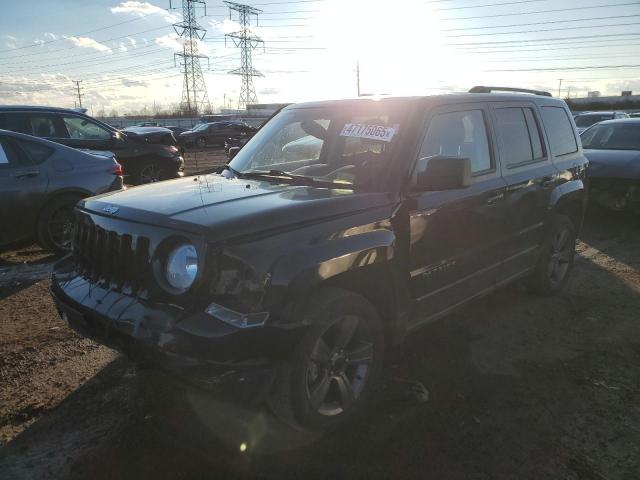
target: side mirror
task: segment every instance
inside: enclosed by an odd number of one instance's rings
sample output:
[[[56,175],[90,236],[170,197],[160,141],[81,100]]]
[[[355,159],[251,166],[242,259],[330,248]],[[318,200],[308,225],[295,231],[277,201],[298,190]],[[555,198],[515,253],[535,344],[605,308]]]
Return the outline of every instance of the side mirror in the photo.
[[[471,185],[471,163],[469,158],[452,157],[444,156],[434,156],[429,159],[425,170],[418,173],[417,182],[417,189],[424,191],[435,191],[465,188]]]
[[[236,154],[240,151],[240,147],[236,146],[232,146],[234,147],[230,147],[228,151],[228,158],[229,160],[233,159]]]

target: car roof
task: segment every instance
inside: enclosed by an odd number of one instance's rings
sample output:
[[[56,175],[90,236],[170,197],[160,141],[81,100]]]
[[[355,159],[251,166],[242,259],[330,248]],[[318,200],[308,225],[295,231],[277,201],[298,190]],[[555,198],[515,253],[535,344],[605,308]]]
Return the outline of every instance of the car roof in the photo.
[[[593,111],[591,112],[585,112],[577,114],[576,116],[586,116],[605,115],[612,115],[617,112],[613,111]]]
[[[371,97],[308,102],[293,104],[286,107],[282,110],[289,110],[303,108],[331,107],[340,108],[358,107],[368,105],[389,103],[389,105],[400,106],[410,106],[418,104],[437,104],[479,102],[491,102],[528,101],[543,104],[561,106],[566,107],[566,103],[561,99],[539,95],[512,93],[505,94],[491,93],[455,93],[451,94],[424,96],[391,96]]]
[[[597,125],[610,124],[629,124],[640,125],[640,118],[624,118],[622,119],[616,119],[606,120],[598,123]]]
[[[76,110],[69,108],[55,107],[47,106],[13,105],[0,105],[0,111],[43,111],[65,113],[70,113],[82,115],[86,115],[85,114]]]

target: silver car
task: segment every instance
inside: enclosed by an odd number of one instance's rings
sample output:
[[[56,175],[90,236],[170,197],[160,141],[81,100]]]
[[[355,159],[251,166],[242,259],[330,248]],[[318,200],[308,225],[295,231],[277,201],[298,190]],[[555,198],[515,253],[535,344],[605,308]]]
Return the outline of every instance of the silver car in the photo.
[[[123,188],[123,170],[112,154],[105,152],[80,151],[57,143],[27,135],[0,129],[0,247],[5,247],[35,239],[44,248],[58,254],[68,253],[71,237],[71,213],[77,201],[83,198]]]

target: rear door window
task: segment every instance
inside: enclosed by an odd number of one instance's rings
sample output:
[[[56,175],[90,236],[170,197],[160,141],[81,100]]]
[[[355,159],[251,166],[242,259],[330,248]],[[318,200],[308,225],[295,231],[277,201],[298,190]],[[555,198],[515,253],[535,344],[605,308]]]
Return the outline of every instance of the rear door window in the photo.
[[[21,162],[19,153],[15,146],[11,140],[5,137],[0,137],[0,169],[18,166]]]
[[[108,140],[112,137],[112,133],[108,130],[97,124],[83,117],[69,116],[63,116],[63,121],[68,132],[69,138],[77,140]]]
[[[47,160],[51,156],[54,151],[52,148],[41,143],[22,139],[13,139],[20,149],[25,152],[25,163],[33,165],[40,164]]]
[[[0,129],[8,130],[10,131],[28,134],[32,134],[31,126],[28,121],[27,115],[23,113],[0,113]]]
[[[496,113],[498,129],[502,140],[503,152],[505,158],[505,162],[508,167],[543,159],[543,149],[540,134],[532,108],[512,107],[496,109]]]
[[[31,114],[29,117],[29,124],[31,128],[31,132],[28,133],[38,137],[49,138],[54,138],[58,136],[57,134],[53,117],[48,115]]]
[[[564,108],[560,107],[543,106],[541,110],[544,125],[548,135],[551,151],[554,156],[559,156],[576,152],[578,149],[574,129]]]

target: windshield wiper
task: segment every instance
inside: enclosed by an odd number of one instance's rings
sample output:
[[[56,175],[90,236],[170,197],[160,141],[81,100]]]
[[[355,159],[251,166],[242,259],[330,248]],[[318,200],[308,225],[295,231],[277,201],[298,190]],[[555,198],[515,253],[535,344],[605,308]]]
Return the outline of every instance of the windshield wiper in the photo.
[[[254,178],[277,179],[283,179],[288,180],[297,185],[312,186],[331,188],[335,188],[354,189],[354,185],[349,183],[321,180],[308,176],[291,174],[280,170],[271,169],[273,170],[251,170],[243,172],[237,172],[237,176],[241,178]]]
[[[232,173],[237,177],[241,176],[240,175],[240,172],[237,171],[232,167],[228,164],[224,164],[223,166],[223,170],[228,170]]]

